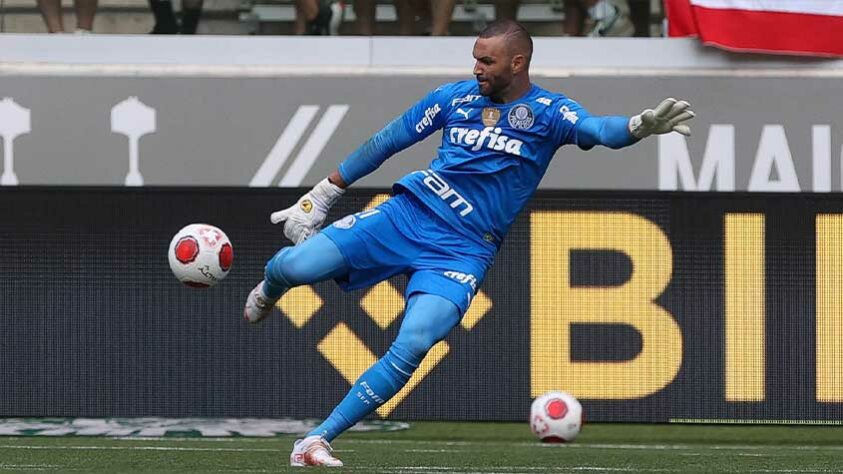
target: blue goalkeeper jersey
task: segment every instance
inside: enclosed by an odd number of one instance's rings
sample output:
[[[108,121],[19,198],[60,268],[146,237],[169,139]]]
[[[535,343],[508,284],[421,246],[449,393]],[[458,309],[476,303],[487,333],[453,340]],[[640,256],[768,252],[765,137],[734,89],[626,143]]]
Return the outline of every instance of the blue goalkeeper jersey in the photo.
[[[406,131],[421,140],[440,129],[444,130],[437,157],[427,169],[409,173],[395,184],[396,191],[406,190],[412,193],[458,230],[496,244],[500,243],[518,214],[536,190],[556,150],[562,145],[576,142],[576,127],[589,114],[578,103],[559,93],[550,92],[535,85],[519,99],[505,104],[496,103],[481,95],[476,80],[447,84],[433,91],[409,110],[400,118]]]

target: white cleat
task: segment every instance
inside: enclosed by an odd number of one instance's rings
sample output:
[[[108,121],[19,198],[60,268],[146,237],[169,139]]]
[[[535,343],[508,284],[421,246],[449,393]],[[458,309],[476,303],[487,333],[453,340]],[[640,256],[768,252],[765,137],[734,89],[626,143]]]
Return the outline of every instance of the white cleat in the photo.
[[[263,281],[261,281],[249,294],[245,305],[243,318],[250,323],[258,323],[270,315],[277,299],[275,301],[264,296],[262,291]]]
[[[629,5],[627,0],[600,0],[589,9],[589,14],[594,21],[594,25],[592,31],[587,35],[594,37],[630,37],[635,35],[635,27],[631,20]]]
[[[290,458],[290,465],[294,467],[316,466],[333,467],[343,467],[343,462],[331,455],[332,449],[329,443],[323,438],[317,435],[313,435],[302,439],[296,440]]]

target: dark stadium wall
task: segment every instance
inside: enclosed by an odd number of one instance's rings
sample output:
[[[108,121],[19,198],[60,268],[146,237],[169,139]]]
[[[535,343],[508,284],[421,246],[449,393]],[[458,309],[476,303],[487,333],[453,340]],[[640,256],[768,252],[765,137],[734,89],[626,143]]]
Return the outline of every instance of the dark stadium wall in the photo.
[[[450,336],[432,351],[405,391],[379,410],[377,415],[394,419],[525,420],[533,397],[549,389],[567,390],[582,400],[588,421],[834,421],[843,418],[843,377],[840,296],[843,292],[843,204],[839,194],[675,193],[642,192],[540,191],[513,227],[468,314]],[[0,366],[6,382],[0,386],[0,416],[323,417],[345,393],[356,376],[387,349],[398,329],[406,279],[401,276],[367,290],[344,294],[331,282],[294,289],[279,304],[279,310],[261,326],[251,327],[241,319],[245,295],[261,277],[265,261],[287,243],[267,215],[297,199],[301,189],[64,187],[0,187],[0,224],[5,262],[0,268]],[[170,273],[166,254],[171,235],[190,222],[207,222],[223,228],[234,244],[234,266],[225,282],[201,291],[180,285]],[[358,211],[385,198],[380,190],[354,189],[333,209],[330,220]]]

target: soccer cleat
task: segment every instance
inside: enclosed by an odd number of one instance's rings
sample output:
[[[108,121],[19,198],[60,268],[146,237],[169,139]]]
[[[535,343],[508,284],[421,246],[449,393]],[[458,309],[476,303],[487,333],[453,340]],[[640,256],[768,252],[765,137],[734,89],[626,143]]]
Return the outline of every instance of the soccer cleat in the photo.
[[[629,5],[627,0],[601,0],[589,9],[589,14],[594,21],[594,26],[588,36],[597,37],[629,37],[634,35],[635,29],[630,17]]]
[[[332,450],[331,445],[322,437],[317,435],[313,435],[295,441],[292,452],[290,456],[290,465],[294,467],[316,466],[333,467],[342,467],[343,463],[331,454]]]
[[[307,34],[312,35],[337,35],[341,23],[344,15],[344,3],[334,0],[319,0],[319,6],[317,14],[315,18],[307,23]]]
[[[277,299],[273,300],[265,296],[262,291],[264,282],[262,280],[248,295],[243,314],[244,319],[250,323],[258,323],[270,315]]]

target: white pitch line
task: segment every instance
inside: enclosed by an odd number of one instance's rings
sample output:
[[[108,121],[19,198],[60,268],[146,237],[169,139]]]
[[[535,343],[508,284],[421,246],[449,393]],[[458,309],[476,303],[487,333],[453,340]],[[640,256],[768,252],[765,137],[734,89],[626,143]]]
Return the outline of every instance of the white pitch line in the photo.
[[[0,471],[10,470],[15,471],[52,471],[57,470],[66,471],[81,470],[58,465],[51,465],[47,464],[43,465],[35,464],[10,464],[4,463],[0,465]]]
[[[509,466],[495,466],[487,470],[475,467],[469,468],[464,468],[441,466],[398,466],[390,468],[389,472],[399,472],[403,474],[440,472],[468,474],[469,473],[496,474],[514,474],[534,472],[569,472],[574,471],[597,472],[684,472],[680,469],[648,468],[607,467],[593,466],[571,466],[549,467]],[[349,467],[350,470],[360,470],[369,472],[383,468],[365,466]]]
[[[403,452],[418,453],[455,453],[464,452],[463,450],[443,449],[407,449]]]
[[[264,448],[197,448],[179,447],[135,446],[38,446],[16,445],[0,445],[0,449],[51,450],[136,450],[159,451],[185,451],[208,452],[278,452],[278,449]]]
[[[399,472],[403,474],[424,474],[441,473],[480,474],[514,474],[534,472],[651,472],[685,472],[685,469],[657,468],[629,467],[574,466],[544,467],[512,466],[496,466],[487,471],[477,467],[469,468],[462,468],[442,466],[399,466],[386,469],[382,467],[366,466],[353,466],[344,468],[353,471],[376,472]],[[840,473],[840,470],[804,468],[805,469],[746,469],[727,471],[722,472],[747,473]]]
[[[450,441],[446,442],[426,440],[397,440],[375,439],[347,439],[341,441],[341,444],[355,443],[361,444],[430,444],[452,446],[468,446],[481,445],[486,446],[495,445],[545,449],[597,449],[662,450],[749,450],[749,451],[770,449],[781,450],[794,450],[821,451],[825,450],[836,451],[843,450],[843,446],[837,445],[833,446],[817,445],[790,445],[768,444],[746,445],[707,445],[677,444],[673,445],[663,444],[591,444],[575,443],[561,444],[530,442],[519,442],[515,443],[478,441]]]

